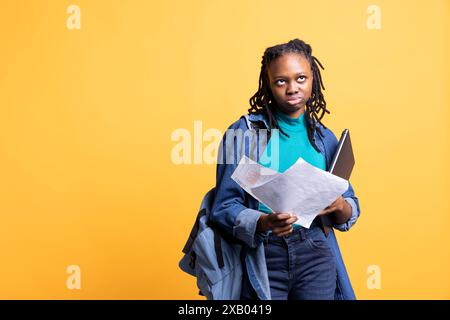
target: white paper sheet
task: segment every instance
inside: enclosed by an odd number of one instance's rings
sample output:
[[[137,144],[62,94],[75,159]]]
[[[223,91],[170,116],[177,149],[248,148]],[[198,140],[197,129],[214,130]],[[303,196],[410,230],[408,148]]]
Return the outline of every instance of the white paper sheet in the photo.
[[[310,164],[300,157],[295,164],[282,173],[263,166],[244,155],[241,159],[231,178],[256,199],[262,203],[273,212],[282,213],[294,213],[299,219],[294,223],[309,228],[313,220],[321,211],[332,203],[348,189],[348,181],[316,167]]]

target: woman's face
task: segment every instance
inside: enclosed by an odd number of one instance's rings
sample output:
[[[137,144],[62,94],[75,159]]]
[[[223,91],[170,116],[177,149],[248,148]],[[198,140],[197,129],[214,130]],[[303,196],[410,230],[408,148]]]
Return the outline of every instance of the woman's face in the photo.
[[[312,92],[313,77],[310,65],[308,61],[303,55],[295,53],[289,53],[281,56],[272,61],[268,67],[268,76],[269,86],[279,109],[291,117],[298,118],[304,111],[304,107],[306,103],[311,96]]]

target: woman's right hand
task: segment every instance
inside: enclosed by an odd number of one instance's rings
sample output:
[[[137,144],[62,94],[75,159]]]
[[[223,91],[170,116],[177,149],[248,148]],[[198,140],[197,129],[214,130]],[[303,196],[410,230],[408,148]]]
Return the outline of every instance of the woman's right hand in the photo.
[[[286,235],[290,234],[293,230],[292,224],[299,219],[297,216],[289,213],[272,213],[268,214],[262,214],[259,219],[257,225],[257,232],[265,232],[270,229],[272,230],[272,233],[280,237]]]

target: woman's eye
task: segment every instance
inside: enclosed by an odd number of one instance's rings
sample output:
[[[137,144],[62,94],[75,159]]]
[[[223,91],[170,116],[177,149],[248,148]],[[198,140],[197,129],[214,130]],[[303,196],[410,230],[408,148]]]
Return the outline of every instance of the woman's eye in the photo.
[[[286,80],[280,79],[278,80],[276,80],[276,84],[278,85],[278,84],[282,85],[284,82]],[[300,82],[301,82],[305,81],[306,77],[307,76],[301,76],[297,79],[301,79]],[[282,82],[283,82],[283,83],[279,83]]]

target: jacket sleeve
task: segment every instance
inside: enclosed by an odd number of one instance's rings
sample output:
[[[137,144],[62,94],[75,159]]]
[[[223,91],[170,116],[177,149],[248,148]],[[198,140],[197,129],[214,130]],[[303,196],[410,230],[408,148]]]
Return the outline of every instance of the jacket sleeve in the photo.
[[[352,214],[350,218],[346,222],[342,224],[335,224],[332,226],[340,231],[347,231],[355,224],[358,219],[360,215],[360,208],[359,201],[349,180],[349,184],[348,188],[342,195],[345,201],[350,204],[352,210]],[[331,143],[332,147],[331,148],[331,154],[335,154],[333,153],[337,150],[338,140],[334,134],[330,129],[332,142]]]
[[[348,231],[356,222],[360,215],[360,211],[359,202],[358,198],[355,196],[353,188],[349,180],[349,186],[346,192],[342,195],[345,201],[350,204],[350,205],[352,209],[352,214],[350,218],[345,223],[341,224],[337,224],[333,225],[333,227],[341,231]]]
[[[231,177],[240,160],[241,156],[238,151],[240,150],[240,146],[235,147],[235,143],[234,138],[229,138],[230,142],[227,141],[227,133],[225,133],[219,146],[216,176],[216,193],[210,216],[210,220],[217,225],[233,236],[243,241],[250,247],[255,248],[262,242],[267,233],[256,232],[257,221],[263,212],[246,207],[245,202],[246,196],[249,196]],[[227,150],[229,153],[231,148],[234,152],[232,162],[227,155]],[[238,129],[236,123],[227,129]]]

